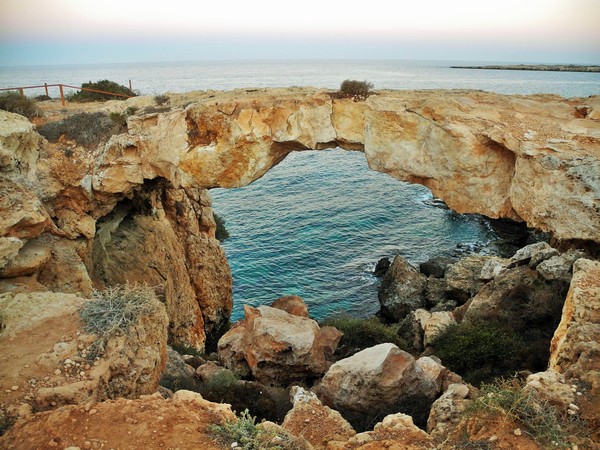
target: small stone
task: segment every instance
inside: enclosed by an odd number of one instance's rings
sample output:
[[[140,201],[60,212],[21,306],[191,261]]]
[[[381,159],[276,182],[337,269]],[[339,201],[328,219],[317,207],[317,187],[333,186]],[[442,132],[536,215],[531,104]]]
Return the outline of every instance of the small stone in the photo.
[[[490,442],[496,442],[498,439],[499,438],[495,435],[491,436],[488,440]]]
[[[85,371],[80,371],[79,374],[81,376],[85,376]]]
[[[61,374],[61,370],[60,369],[56,369],[54,372],[55,375],[59,375]]]
[[[571,450],[578,450],[578,445],[574,444],[571,446]]]
[[[90,449],[92,448],[92,444],[91,442],[86,440],[83,445],[83,448],[86,449]]]
[[[12,391],[15,391],[19,390],[19,386],[17,385],[13,385],[11,388]]]
[[[579,411],[579,407],[573,403],[570,403],[568,407],[571,410],[575,411]]]
[[[55,439],[53,439],[51,440],[47,443],[48,448],[49,447],[58,447],[59,444],[58,443]]]
[[[578,392],[580,391],[576,392],[577,397],[578,396],[582,396],[582,392]]]
[[[521,436],[522,434],[522,432],[520,428],[518,428],[513,431],[515,432],[513,432],[515,436]]]
[[[93,415],[97,413],[98,411],[97,409],[93,408],[89,410],[89,415]]]

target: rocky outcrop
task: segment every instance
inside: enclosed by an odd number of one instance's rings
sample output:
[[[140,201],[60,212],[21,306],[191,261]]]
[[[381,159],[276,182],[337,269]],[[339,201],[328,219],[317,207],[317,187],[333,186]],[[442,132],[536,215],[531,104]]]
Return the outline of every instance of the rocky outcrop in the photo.
[[[4,435],[0,437],[0,447],[5,448],[33,449],[52,448],[78,448],[82,449],[101,448],[147,448],[200,448],[208,450],[219,450],[223,448],[222,444],[216,441],[210,427],[235,420],[235,416],[228,405],[213,403],[204,400],[200,394],[184,390],[176,392],[172,399],[164,399],[158,394],[143,396],[137,400],[118,399],[99,403],[91,402],[85,405],[65,406],[52,411],[31,415],[19,421]]]
[[[381,312],[388,318],[395,321],[400,321],[411,312],[425,306],[425,298],[426,278],[422,275],[400,255],[397,255],[383,278],[379,291],[378,296],[381,307]]]
[[[333,334],[329,332],[322,333],[317,323],[311,319],[290,314],[283,310],[266,306],[255,308],[244,305],[245,319],[222,337],[218,346],[220,359],[233,370],[241,370],[240,375],[246,375],[246,367],[255,379],[264,383],[283,384],[307,378],[312,378],[322,375],[330,365],[327,359],[341,337],[341,333]]]
[[[591,384],[593,389],[596,393],[600,392],[600,359],[598,355],[598,342],[600,342],[600,262],[587,259],[578,259],[573,266],[573,278],[563,307],[561,321],[555,332],[551,342],[549,367],[569,378],[575,376]]]
[[[291,390],[290,394],[293,406],[286,416],[282,424],[283,428],[287,430],[294,435],[303,437],[316,449],[327,449],[329,444],[334,441],[343,442],[357,434],[350,424],[336,411],[326,406],[324,406],[315,394],[300,387],[294,386]]]
[[[105,351],[94,359],[92,351],[98,336],[86,332],[79,318],[79,311],[87,300],[72,294],[41,292],[11,292],[0,295],[0,353],[2,357],[0,368],[0,389],[3,394],[0,403],[0,416],[18,405],[27,405],[34,411],[43,410],[66,404],[78,404],[118,397],[134,398],[140,395],[155,392],[166,361],[166,337],[167,317],[162,304],[156,300],[151,301],[143,314],[137,316],[127,332],[109,338],[104,345]]]

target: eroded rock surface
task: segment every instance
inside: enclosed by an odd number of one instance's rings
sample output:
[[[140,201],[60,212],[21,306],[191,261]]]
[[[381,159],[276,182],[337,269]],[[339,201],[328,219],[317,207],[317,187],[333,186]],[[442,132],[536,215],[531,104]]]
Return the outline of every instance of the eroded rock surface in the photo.
[[[339,340],[342,334],[322,333],[317,323],[311,319],[290,314],[283,310],[266,306],[255,308],[244,305],[245,319],[222,337],[219,343],[219,355],[221,360],[233,370],[240,370],[242,376],[247,368],[254,378],[264,383],[284,384],[288,382],[319,376],[325,373],[330,364],[327,359]]]
[[[156,391],[159,379],[166,362],[166,336],[167,318],[163,305],[155,299],[148,306],[148,312],[139,316],[125,334],[116,335],[107,340],[104,351],[95,359],[92,349],[98,337],[85,332],[79,318],[79,311],[86,300],[71,294],[43,292],[11,292],[0,295],[0,315],[2,326],[0,332],[0,390],[3,394],[0,400],[0,416],[15,405],[29,405],[34,412],[66,404],[78,404],[118,397],[134,398],[142,394],[149,394]]]
[[[598,342],[600,342],[600,262],[587,259],[578,259],[573,266],[573,277],[562,312],[562,318],[552,340],[550,352],[550,368],[569,377],[576,376],[591,384],[597,394],[600,390],[600,359],[598,355]]]

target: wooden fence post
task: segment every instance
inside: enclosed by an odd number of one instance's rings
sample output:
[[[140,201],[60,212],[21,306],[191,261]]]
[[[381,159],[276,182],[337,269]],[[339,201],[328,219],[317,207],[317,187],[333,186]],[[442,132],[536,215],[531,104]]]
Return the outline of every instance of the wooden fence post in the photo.
[[[130,79],[129,82],[129,90],[132,91],[132,84]]]
[[[46,96],[49,96],[48,87],[47,83],[44,83],[45,91]]]
[[[63,85],[61,84],[59,84],[60,95],[61,97],[61,102],[62,106],[65,106],[65,99],[63,89]]]

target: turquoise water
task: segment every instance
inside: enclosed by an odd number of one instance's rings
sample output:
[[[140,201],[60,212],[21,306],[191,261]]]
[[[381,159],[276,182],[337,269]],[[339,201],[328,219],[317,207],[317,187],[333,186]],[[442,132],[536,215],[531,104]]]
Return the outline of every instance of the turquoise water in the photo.
[[[414,263],[454,250],[457,244],[476,245],[496,238],[478,216],[462,216],[426,204],[431,197],[425,188],[399,182],[386,175],[370,171],[362,154],[333,150],[294,153],[259,180],[244,189],[213,190],[214,208],[226,221],[231,238],[223,243],[232,269],[234,284],[234,320],[241,318],[243,302],[253,305],[267,304],[284,294],[298,294],[308,302],[312,316],[319,319],[340,312],[356,315],[372,314],[378,310],[377,281],[370,273],[379,257],[401,254]],[[48,83],[80,84],[87,81],[110,79],[126,85],[130,79],[134,89],[145,95],[196,90],[227,90],[236,88],[302,86],[310,86],[336,89],[344,79],[369,80],[378,89],[478,89],[510,94],[552,93],[570,97],[600,94],[600,73],[542,72],[450,69],[451,65],[483,65],[497,62],[361,60],[307,60],[303,61],[236,61],[23,67],[10,68],[0,67],[0,88]],[[42,94],[43,90],[27,91],[30,95]]]
[[[478,216],[461,215],[426,204],[432,197],[427,188],[398,181],[387,175],[369,170],[363,153],[337,150],[294,152],[261,179],[244,188],[212,190],[215,211],[224,218],[231,237],[223,242],[234,277],[234,321],[242,317],[244,303],[256,306],[270,303],[282,295],[299,294],[309,305],[311,316],[319,319],[339,313],[361,316],[378,311],[377,280],[372,274],[375,263],[382,257],[401,254],[416,264],[438,254],[452,252],[459,243],[484,244],[496,237]]]

